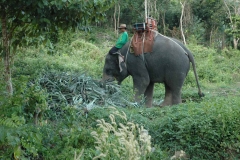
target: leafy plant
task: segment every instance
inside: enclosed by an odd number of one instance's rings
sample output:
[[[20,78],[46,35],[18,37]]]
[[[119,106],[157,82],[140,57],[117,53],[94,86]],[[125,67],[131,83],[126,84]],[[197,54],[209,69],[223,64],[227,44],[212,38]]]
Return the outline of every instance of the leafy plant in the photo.
[[[210,99],[203,102],[199,104],[190,103],[181,105],[176,107],[168,108],[164,110],[166,116],[158,119],[160,123],[156,123],[152,122],[150,126],[150,134],[153,140],[153,144],[159,144],[164,150],[169,149],[173,153],[177,150],[183,150],[189,155],[191,159],[219,159],[239,155],[239,148],[240,146],[238,142],[239,140],[239,130],[239,120],[238,115],[240,111],[238,106],[239,106],[240,101],[235,98],[232,98],[230,103],[226,98],[220,98],[215,99]]]
[[[43,78],[40,78],[40,82],[41,86],[47,90],[49,95],[48,102],[52,109],[58,112],[58,108],[61,106],[55,106],[55,104],[59,104],[67,106],[70,105],[77,108],[84,108],[90,110],[97,106],[103,106],[108,104],[125,106],[128,101],[123,102],[122,99],[127,99],[122,93],[119,88],[116,84],[111,84],[111,83],[106,86],[106,90],[104,90],[99,82],[83,74],[81,75],[66,73],[48,72],[50,73],[43,74]]]

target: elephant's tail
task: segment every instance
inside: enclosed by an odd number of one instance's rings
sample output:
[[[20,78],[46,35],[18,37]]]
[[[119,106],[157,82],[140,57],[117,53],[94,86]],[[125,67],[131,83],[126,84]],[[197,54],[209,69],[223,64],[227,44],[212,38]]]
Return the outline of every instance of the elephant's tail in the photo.
[[[193,55],[191,54],[193,53],[188,53],[188,55],[189,59],[192,64],[193,70],[195,77],[198,89],[198,93],[199,97],[204,97],[205,96],[203,92],[201,90],[199,83],[198,76],[196,71],[196,67]]]

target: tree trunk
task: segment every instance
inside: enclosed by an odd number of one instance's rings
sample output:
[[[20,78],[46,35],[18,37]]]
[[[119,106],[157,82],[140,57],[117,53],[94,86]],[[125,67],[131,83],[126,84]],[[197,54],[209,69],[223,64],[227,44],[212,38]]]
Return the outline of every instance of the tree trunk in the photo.
[[[118,13],[117,26],[119,26],[120,14],[120,5],[118,3]],[[118,36],[118,31],[117,34]]]
[[[223,34],[222,37],[222,43],[221,48],[222,50],[226,47],[225,40],[226,42],[225,38],[225,34]]]
[[[116,21],[116,12],[117,8],[115,3],[114,16],[113,15],[114,20],[114,30],[117,35],[117,27],[116,24],[117,26]]]
[[[240,9],[239,5],[234,5],[236,6],[232,7],[234,11],[233,14],[231,11],[226,1],[227,0],[223,0],[224,3],[227,9],[227,13],[230,20],[232,30],[235,31],[237,27],[236,21],[235,23],[233,20],[233,19],[232,15],[237,16],[239,16],[240,14]],[[233,45],[234,49],[237,49],[239,38],[236,38],[234,34],[233,37]],[[235,2],[237,2],[236,0]]]
[[[164,11],[162,19],[163,25],[164,35],[166,35],[166,26],[165,17],[166,13],[165,15],[166,12]]]
[[[146,22],[148,15],[148,11],[147,0],[144,1],[145,13],[145,17],[144,18]]]
[[[181,3],[182,9],[180,21],[181,34],[182,36],[184,45],[186,45],[185,34],[184,36],[183,25],[183,19],[185,4],[185,0],[182,4],[182,2],[179,3]]]
[[[9,36],[7,32],[7,18],[6,13],[3,9],[1,12],[2,33],[3,41],[3,51],[4,67],[4,77],[6,84],[6,89],[10,96],[11,95],[13,94],[13,90],[11,76],[10,59],[10,49],[9,40]]]
[[[233,36],[233,41],[234,49],[237,49],[239,39],[238,39],[234,37]]]
[[[209,45],[211,48],[212,44],[212,37],[213,33],[212,35],[213,32],[211,28],[211,30],[209,40]]]
[[[120,12],[120,5],[119,4],[115,4],[114,17],[114,25],[115,29],[114,29],[116,34],[118,35],[118,28],[117,27],[119,26]]]
[[[159,17],[159,16],[157,8],[157,0],[155,0],[154,3],[154,19],[157,19],[158,21]]]

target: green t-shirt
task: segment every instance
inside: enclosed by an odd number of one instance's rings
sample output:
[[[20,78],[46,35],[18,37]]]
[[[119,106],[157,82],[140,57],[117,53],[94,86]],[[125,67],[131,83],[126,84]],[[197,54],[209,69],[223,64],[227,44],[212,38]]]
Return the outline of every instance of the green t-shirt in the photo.
[[[115,46],[117,48],[121,48],[127,43],[128,39],[128,34],[126,31],[122,33],[121,34],[118,39]]]

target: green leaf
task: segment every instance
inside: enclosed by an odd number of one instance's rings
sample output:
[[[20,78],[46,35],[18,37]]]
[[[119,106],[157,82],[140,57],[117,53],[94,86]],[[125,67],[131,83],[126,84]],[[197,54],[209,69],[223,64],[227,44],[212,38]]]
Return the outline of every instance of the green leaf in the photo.
[[[47,0],[43,0],[43,3],[44,5],[48,5],[49,4]]]
[[[41,1],[39,1],[38,4],[39,7],[42,8],[44,7]]]
[[[15,159],[19,159],[22,153],[21,146],[19,145],[15,147],[14,150],[14,157]]]

